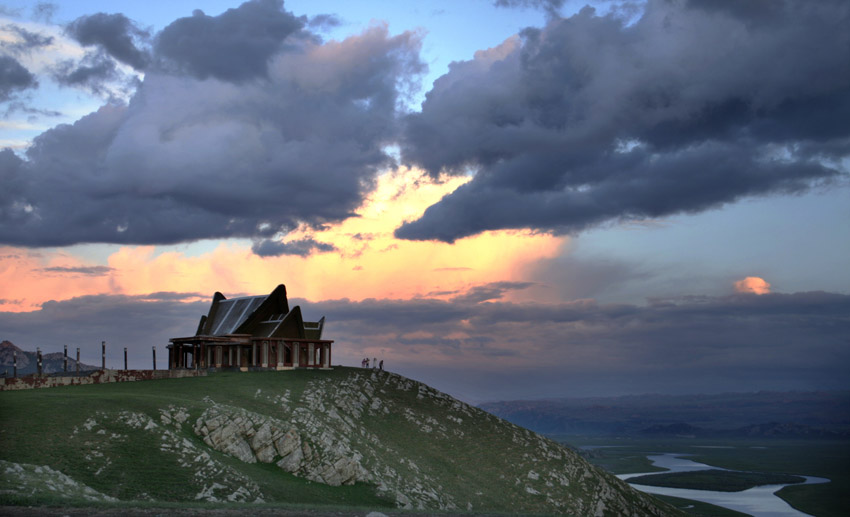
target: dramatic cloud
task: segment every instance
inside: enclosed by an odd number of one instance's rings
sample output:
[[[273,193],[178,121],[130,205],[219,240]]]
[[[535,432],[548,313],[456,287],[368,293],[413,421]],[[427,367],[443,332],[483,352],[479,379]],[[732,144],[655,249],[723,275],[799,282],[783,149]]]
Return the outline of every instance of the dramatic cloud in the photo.
[[[398,228],[398,238],[451,241],[489,229],[528,228],[568,234],[610,221],[647,218],[707,210],[745,197],[805,191],[814,183],[844,176],[850,141],[850,126],[842,122],[850,116],[850,53],[850,4],[844,1],[802,2],[746,2],[741,6],[724,3],[650,0],[635,24],[615,13],[599,17],[591,7],[567,19],[553,17],[544,29],[527,29],[495,48],[478,52],[472,61],[456,62],[427,95],[421,112],[408,116],[402,152],[405,161],[425,168],[431,175],[476,173],[474,179],[427,210],[423,216]]]
[[[313,227],[350,217],[372,187],[376,173],[394,163],[386,149],[397,133],[401,90],[424,69],[419,57],[419,35],[410,32],[391,36],[385,26],[373,26],[360,35],[325,43],[301,29],[301,20],[279,9],[280,2],[254,1],[213,18],[201,14],[175,22],[158,35],[156,57],[128,105],[111,103],[69,125],[56,126],[35,138],[23,161],[7,155],[2,173],[9,190],[0,194],[0,243],[30,246],[58,246],[87,242],[160,244],[229,237],[269,238],[306,224]],[[68,69],[63,81],[96,87],[98,78],[109,77],[115,63],[99,49],[82,67]],[[86,22],[76,29],[90,36],[95,31]],[[96,41],[107,49],[105,30]],[[112,55],[123,47],[113,42]]]
[[[283,4],[282,0],[254,0],[243,4],[239,8],[231,9],[216,17],[207,16],[201,10],[195,10],[192,17],[178,19],[167,27],[157,36],[156,49],[158,56],[201,79],[212,77],[228,81],[240,81],[267,75],[268,62],[290,36],[307,37],[308,33],[299,34],[306,20],[282,10]]]
[[[735,282],[734,285],[736,291],[742,293],[751,293],[759,295],[765,294],[770,292],[771,284],[759,277],[748,277]]]
[[[216,290],[232,295],[265,293],[280,282],[285,282],[291,293],[314,300],[345,297],[357,300],[372,298],[448,297],[466,291],[469,286],[491,284],[498,281],[522,282],[527,265],[542,259],[551,259],[561,252],[566,239],[528,232],[489,232],[454,244],[399,241],[392,237],[392,231],[412,214],[419,214],[465,180],[456,177],[444,182],[432,180],[419,171],[394,170],[378,176],[375,187],[353,217],[317,228],[303,227],[278,240],[332,244],[337,250],[331,253],[313,253],[307,258],[298,255],[258,256],[247,243],[229,241],[219,242],[210,250],[205,243],[169,249],[152,246],[123,246],[111,249],[108,256],[96,262],[76,255],[72,250],[39,251],[0,246],[0,296],[21,302],[0,307],[7,311],[30,311],[46,301],[67,299],[84,295],[120,293],[134,295],[167,290],[185,292]],[[47,273],[44,268],[92,268],[111,267],[103,276]],[[13,152],[0,153],[0,176],[20,160]],[[530,289],[504,289],[502,299],[513,300],[527,299]],[[0,191],[0,199],[15,199],[21,193],[15,184],[0,178],[16,190]],[[30,206],[20,204],[10,215],[25,217]],[[3,157],[11,158],[11,165],[4,164]],[[445,294],[427,294],[441,291]]]
[[[333,244],[318,242],[311,238],[306,238],[284,242],[268,239],[255,243],[252,247],[252,251],[257,255],[264,257],[287,255],[293,255],[305,257],[314,252],[331,252],[337,249]]]
[[[66,60],[56,65],[53,70],[53,78],[59,83],[66,86],[72,86],[83,87],[96,94],[103,94],[107,92],[110,83],[119,79],[121,75],[112,59],[102,52],[88,52],[80,61]]]
[[[148,53],[144,49],[140,48],[140,44],[149,38],[149,33],[137,27],[132,21],[122,14],[114,14],[98,13],[93,15],[83,16],[70,23],[67,29],[68,33],[81,44],[88,46],[95,45],[101,48],[114,58],[138,70],[142,70],[147,66],[149,59]]]
[[[748,391],[763,389],[847,389],[846,366],[850,360],[850,296],[819,292],[806,293],[696,297],[656,300],[647,305],[606,305],[587,301],[556,304],[419,300],[332,300],[317,302],[295,299],[308,318],[327,317],[326,337],[335,340],[334,363],[356,365],[363,356],[383,358],[391,369],[478,400],[509,397],[644,393]],[[168,338],[193,334],[200,315],[206,313],[210,299],[197,300],[197,294],[157,293],[144,296],[87,296],[46,304],[38,311],[14,314],[0,312],[1,337],[26,348],[61,349],[62,344],[82,345],[84,354],[97,354],[101,339],[116,347],[130,346],[131,355],[142,367],[148,364],[151,345],[163,346]]]
[[[34,75],[31,73],[14,58],[6,55],[0,55],[0,102],[4,102],[10,99],[16,93],[31,88],[37,87],[38,83]]]

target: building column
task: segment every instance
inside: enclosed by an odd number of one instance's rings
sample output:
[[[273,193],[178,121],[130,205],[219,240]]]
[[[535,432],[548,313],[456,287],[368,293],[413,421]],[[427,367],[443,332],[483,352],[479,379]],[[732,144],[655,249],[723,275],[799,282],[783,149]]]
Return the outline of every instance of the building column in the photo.
[[[328,369],[329,365],[329,345],[327,344],[322,344],[322,351],[323,367]]]
[[[268,353],[269,341],[263,341],[261,347],[261,367],[268,367]]]
[[[314,365],[315,361],[314,348],[314,344],[309,342],[308,347],[308,359],[307,364],[310,365]]]
[[[299,367],[300,345],[300,343],[292,343],[293,363],[293,367]]]

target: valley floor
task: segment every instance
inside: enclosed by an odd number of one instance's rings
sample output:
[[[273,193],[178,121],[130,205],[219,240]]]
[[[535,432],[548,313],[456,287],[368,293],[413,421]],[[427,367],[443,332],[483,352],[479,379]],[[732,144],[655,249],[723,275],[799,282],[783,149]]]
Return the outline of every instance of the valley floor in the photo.
[[[660,439],[558,436],[557,440],[575,447],[585,447],[583,455],[591,462],[615,474],[657,471],[662,470],[651,465],[646,455],[665,453],[687,454],[688,459],[720,468],[747,471],[824,477],[830,479],[830,483],[789,486],[779,491],[777,495],[798,510],[817,517],[844,517],[850,501],[850,442],[839,440],[731,439],[727,440],[678,438]],[[698,515],[727,515],[722,510],[714,514],[694,511]],[[678,507],[684,509],[692,503],[683,499]]]

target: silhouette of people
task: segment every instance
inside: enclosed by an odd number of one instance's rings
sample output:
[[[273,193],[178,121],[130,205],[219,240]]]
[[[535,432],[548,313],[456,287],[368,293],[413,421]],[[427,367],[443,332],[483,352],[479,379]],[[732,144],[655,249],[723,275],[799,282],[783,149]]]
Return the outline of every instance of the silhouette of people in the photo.
[[[373,369],[377,368],[378,364],[377,358],[373,358],[373,361],[372,365]]]
[[[383,371],[383,366],[384,362],[383,359],[381,359],[379,365],[379,370]]]
[[[366,358],[365,361],[365,367],[368,368],[369,368],[370,364],[369,363],[369,358]]]

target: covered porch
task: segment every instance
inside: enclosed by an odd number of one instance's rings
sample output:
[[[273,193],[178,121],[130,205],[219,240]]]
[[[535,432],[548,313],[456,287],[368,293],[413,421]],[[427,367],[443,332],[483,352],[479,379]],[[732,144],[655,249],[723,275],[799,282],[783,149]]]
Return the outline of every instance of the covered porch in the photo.
[[[331,369],[331,340],[292,338],[254,337],[250,335],[228,335],[226,336],[196,336],[171,339],[168,346],[169,362],[169,369],[239,368],[244,371],[256,368],[281,370],[299,368]]]

